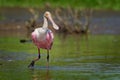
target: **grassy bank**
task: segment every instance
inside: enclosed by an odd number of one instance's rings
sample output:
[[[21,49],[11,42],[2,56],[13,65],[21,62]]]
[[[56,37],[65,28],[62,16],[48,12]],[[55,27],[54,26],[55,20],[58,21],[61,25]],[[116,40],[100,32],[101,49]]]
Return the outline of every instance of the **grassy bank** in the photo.
[[[0,7],[44,7],[46,3],[49,3],[51,7],[65,7],[70,6],[74,8],[86,8],[101,9],[107,9],[120,10],[120,0],[0,0]]]

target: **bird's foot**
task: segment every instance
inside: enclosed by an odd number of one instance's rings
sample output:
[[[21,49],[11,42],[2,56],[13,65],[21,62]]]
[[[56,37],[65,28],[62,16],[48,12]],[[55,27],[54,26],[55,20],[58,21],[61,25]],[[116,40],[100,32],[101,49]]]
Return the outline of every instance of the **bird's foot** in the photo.
[[[33,60],[28,66],[28,68],[33,68],[35,63]]]

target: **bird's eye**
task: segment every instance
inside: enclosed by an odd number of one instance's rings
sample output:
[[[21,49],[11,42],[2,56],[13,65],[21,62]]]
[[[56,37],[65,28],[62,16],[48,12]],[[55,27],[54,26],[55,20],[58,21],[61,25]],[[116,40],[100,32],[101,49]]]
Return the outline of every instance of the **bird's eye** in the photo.
[[[46,13],[46,17],[48,17],[48,15],[50,14]]]

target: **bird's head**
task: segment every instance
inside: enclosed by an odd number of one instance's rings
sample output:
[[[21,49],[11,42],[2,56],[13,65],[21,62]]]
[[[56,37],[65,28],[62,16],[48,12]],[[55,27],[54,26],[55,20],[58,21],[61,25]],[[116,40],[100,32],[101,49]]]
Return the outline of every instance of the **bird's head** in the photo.
[[[51,13],[48,11],[47,10],[44,14],[44,18],[45,17],[50,20],[50,21],[52,24],[54,29],[58,30],[59,28],[55,23],[52,18]]]
[[[51,17],[51,13],[48,11],[47,10],[44,14],[45,17],[47,18]]]

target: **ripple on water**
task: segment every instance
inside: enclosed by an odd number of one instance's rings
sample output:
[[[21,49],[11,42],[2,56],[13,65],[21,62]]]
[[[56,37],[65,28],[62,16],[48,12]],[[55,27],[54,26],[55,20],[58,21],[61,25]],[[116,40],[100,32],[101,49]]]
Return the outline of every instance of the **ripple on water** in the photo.
[[[120,74],[120,64],[113,64],[99,63],[79,63],[79,65],[75,66],[77,65],[73,65],[59,66],[49,66],[49,68],[45,66],[36,66],[35,69],[42,70],[46,70],[46,69],[58,71],[74,71],[88,73],[105,73],[116,74]]]
[[[7,61],[12,62],[10,61],[21,60],[26,60],[29,55],[29,54],[22,52],[12,52],[0,51],[0,60]],[[24,54],[24,55],[23,56],[23,54]]]

